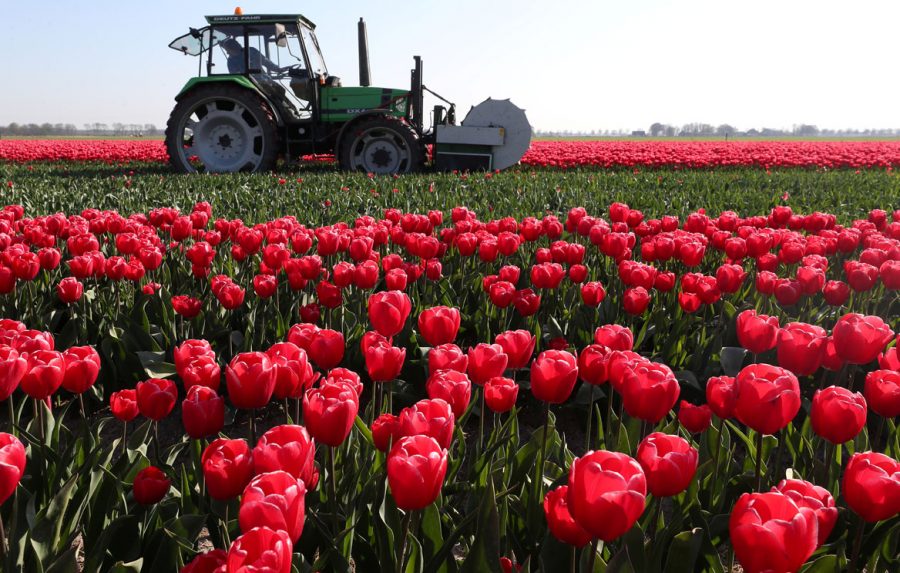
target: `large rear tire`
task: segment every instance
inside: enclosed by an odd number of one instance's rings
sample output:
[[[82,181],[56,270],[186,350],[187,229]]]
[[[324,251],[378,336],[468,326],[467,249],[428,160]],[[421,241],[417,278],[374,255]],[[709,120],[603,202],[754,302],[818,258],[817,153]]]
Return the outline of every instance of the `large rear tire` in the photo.
[[[184,173],[205,172],[217,173],[232,172],[254,172],[270,170],[274,167],[280,150],[278,127],[270,108],[258,95],[249,90],[235,86],[218,84],[199,87],[181,99],[174,108],[167,123],[166,136],[166,147],[171,165],[176,171]]]
[[[425,149],[415,131],[406,123],[397,118],[381,115],[359,120],[357,124],[349,126],[339,143],[338,156],[340,167],[345,170],[379,174],[399,174],[421,171],[425,160]]]

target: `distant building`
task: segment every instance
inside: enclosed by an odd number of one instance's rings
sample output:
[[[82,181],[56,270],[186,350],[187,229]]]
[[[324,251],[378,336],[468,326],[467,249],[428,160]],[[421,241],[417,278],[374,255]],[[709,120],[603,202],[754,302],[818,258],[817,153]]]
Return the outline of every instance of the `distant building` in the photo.
[[[631,131],[631,136],[634,137],[646,137],[646,132],[642,130]]]

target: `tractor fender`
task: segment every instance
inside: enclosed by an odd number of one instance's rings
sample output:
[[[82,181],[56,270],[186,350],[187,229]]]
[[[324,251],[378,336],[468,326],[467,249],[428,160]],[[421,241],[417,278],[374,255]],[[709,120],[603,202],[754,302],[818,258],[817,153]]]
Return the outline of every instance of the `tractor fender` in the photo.
[[[352,128],[363,120],[375,116],[386,116],[390,114],[390,111],[386,109],[372,109],[360,113],[344,124],[339,131],[335,141],[335,144],[334,148],[336,152],[340,149],[344,137]]]
[[[221,75],[217,76],[195,77],[189,80],[175,97],[175,101],[179,101],[196,89],[201,89],[212,84],[223,83],[236,84],[240,87],[251,91],[263,100],[269,108],[274,116],[276,121],[279,125],[283,125],[283,119],[275,106],[271,105],[268,99],[258,88],[255,84],[246,77],[242,75]]]

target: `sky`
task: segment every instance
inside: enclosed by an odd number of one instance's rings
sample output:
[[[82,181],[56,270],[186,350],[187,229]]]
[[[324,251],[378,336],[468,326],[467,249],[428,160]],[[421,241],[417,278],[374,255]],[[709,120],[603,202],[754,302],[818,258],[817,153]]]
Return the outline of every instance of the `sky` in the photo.
[[[317,33],[330,73],[341,77],[345,86],[358,85],[356,23],[361,16],[367,20],[373,86],[407,88],[413,54],[423,56],[425,85],[457,104],[459,118],[486,97],[507,98],[526,110],[530,123],[539,130],[645,130],[655,121],[679,126],[687,123],[730,124],[742,129],[813,124],[823,128],[900,128],[897,22],[900,18],[900,3],[895,0],[617,0],[575,0],[331,1],[327,2],[164,0],[149,2],[43,0],[0,3],[0,71],[0,123],[127,123],[165,125],[177,92],[197,72],[196,59],[166,48],[172,39],[205,24],[204,14],[230,14],[238,4],[246,14],[300,12],[317,24]]]

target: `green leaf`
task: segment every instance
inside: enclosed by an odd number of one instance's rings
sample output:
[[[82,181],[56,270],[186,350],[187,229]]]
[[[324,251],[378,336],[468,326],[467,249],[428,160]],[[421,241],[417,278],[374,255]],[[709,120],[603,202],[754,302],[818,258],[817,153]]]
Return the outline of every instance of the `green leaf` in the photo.
[[[722,347],[720,355],[720,361],[724,374],[732,377],[736,376],[741,369],[747,350],[741,347]]]
[[[836,555],[825,555],[806,565],[801,569],[801,573],[832,573],[840,570],[838,559]]]
[[[703,543],[704,533],[701,528],[695,528],[689,531],[684,531],[676,535],[670,544],[666,561],[665,571],[668,573],[692,573],[695,569],[695,564]]]
[[[165,352],[161,351],[138,351],[136,353],[146,374],[151,378],[168,378],[173,376],[177,373],[174,364],[165,362]]]
[[[492,479],[488,479],[487,484],[482,494],[478,509],[478,520],[473,544],[460,570],[461,573],[489,572],[500,573],[500,544],[499,517],[496,504],[496,494]]]

